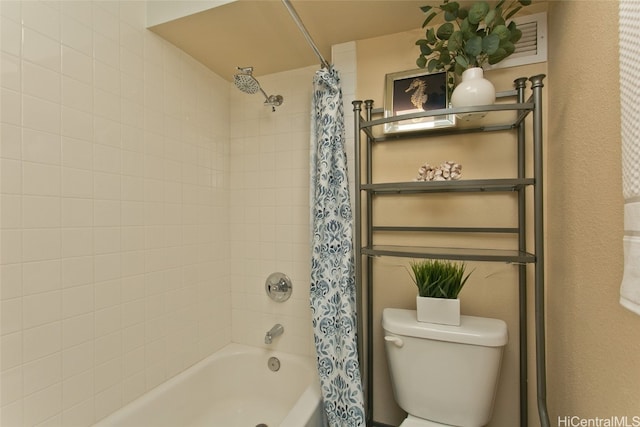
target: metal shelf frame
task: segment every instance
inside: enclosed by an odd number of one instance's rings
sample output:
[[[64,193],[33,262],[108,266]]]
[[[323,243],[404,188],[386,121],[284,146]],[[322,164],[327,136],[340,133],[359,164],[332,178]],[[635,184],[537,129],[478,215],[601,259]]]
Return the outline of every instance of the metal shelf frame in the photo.
[[[542,427],[550,427],[546,399],[546,370],[544,282],[543,163],[542,114],[542,91],[545,75],[537,75],[529,78],[522,77],[514,81],[514,90],[498,93],[497,98],[508,102],[485,106],[439,109],[399,116],[376,119],[371,118],[384,112],[381,108],[373,109],[373,100],[353,101],[355,144],[355,182],[358,195],[355,199],[356,278],[359,309],[359,351],[365,367],[363,374],[366,386],[366,417],[368,426],[385,426],[373,419],[373,275],[373,258],[383,256],[515,263],[518,267],[519,351],[520,403],[520,427],[528,427],[528,356],[527,265],[534,265],[534,287],[535,361],[538,415]],[[372,183],[372,148],[374,144],[408,138],[428,139],[436,136],[498,131],[514,132],[517,142],[517,178],[424,182]],[[373,197],[393,194],[422,194],[452,192],[467,193],[488,192],[516,192],[518,209],[517,227],[442,227],[373,225]],[[374,244],[374,235],[384,232],[479,233],[509,233],[517,236],[518,248],[514,250],[466,248],[418,247]],[[378,136],[372,131],[375,127],[399,120],[473,112],[499,112],[513,111],[515,116],[504,123],[472,127],[452,127],[412,133]],[[526,176],[525,118],[532,115],[533,155],[533,177]],[[533,253],[527,252],[527,198],[525,189],[533,187]],[[529,80],[531,95],[527,100],[525,94]]]

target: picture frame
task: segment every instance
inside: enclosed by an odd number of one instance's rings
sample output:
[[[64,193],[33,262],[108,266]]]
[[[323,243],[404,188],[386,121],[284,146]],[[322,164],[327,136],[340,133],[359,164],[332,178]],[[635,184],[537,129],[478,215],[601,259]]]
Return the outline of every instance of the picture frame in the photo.
[[[384,107],[384,117],[387,118],[425,111],[448,108],[450,91],[449,86],[450,73],[445,71],[430,73],[423,69],[411,70],[387,74],[385,84]],[[455,126],[456,122],[455,113],[435,116],[422,117],[396,121],[384,124],[384,133],[389,134],[420,131],[425,130]]]

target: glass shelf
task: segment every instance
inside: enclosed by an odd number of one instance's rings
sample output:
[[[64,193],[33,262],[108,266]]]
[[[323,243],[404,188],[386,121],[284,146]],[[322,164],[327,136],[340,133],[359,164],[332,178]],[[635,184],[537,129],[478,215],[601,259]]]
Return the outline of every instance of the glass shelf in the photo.
[[[494,179],[472,180],[429,181],[420,181],[389,183],[363,184],[360,186],[361,190],[368,191],[374,194],[402,194],[417,193],[440,192],[505,192],[516,191],[526,186],[535,184],[534,178],[515,178],[513,179]]]
[[[469,133],[503,131],[515,129],[534,108],[533,102],[524,102],[522,103],[509,103],[488,105],[482,106],[449,108],[433,110],[368,120],[360,117],[360,128],[368,135],[372,142],[382,142],[408,138],[414,138],[427,135],[432,136]],[[458,120],[455,126],[411,132],[402,132],[378,135],[374,134],[373,129],[386,124],[401,121],[441,116],[462,114],[475,112],[486,113],[486,117],[478,121],[470,121]],[[372,112],[381,113],[377,109]]]
[[[374,245],[362,247],[362,254],[369,256],[387,256],[417,258],[447,259],[452,260],[487,261],[515,263],[533,263],[537,260],[533,254],[516,250],[486,249],[464,248],[429,247],[382,245]]]

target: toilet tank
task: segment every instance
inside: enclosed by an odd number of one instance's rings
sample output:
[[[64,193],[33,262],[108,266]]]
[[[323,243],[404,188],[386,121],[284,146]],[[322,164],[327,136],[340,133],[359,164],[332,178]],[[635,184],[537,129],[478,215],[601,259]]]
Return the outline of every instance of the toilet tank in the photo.
[[[503,349],[507,342],[507,324],[502,320],[461,315],[461,326],[441,325],[417,321],[415,310],[385,308],[383,312],[382,325],[385,332],[385,346],[395,399],[399,406],[408,413],[416,417],[454,426],[475,427],[485,426],[490,420],[497,386]]]

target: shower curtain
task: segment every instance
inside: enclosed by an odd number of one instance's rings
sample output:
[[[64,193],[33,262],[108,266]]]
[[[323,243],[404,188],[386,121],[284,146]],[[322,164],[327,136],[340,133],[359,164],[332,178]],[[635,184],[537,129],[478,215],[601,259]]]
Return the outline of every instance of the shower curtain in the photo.
[[[357,350],[357,331],[353,242],[353,220],[348,187],[343,104],[338,72],[332,68],[317,71],[314,81],[312,129],[311,140],[311,193],[312,233],[311,284],[310,300],[318,367],[325,410],[330,427],[365,427],[364,401]]]

